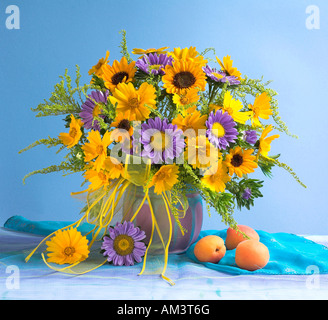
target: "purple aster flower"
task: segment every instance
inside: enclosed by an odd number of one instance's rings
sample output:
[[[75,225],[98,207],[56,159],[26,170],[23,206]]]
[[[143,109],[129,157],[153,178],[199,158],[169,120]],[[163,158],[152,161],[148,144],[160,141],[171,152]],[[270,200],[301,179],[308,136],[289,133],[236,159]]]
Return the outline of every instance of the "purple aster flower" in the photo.
[[[216,82],[221,82],[223,83],[228,81],[230,85],[236,85],[240,84],[240,81],[234,76],[230,76],[226,75],[226,73],[222,71],[219,71],[215,68],[211,68],[210,66],[206,65],[207,66],[203,67],[203,70],[207,76],[207,77]]]
[[[245,188],[243,193],[242,196],[243,199],[248,200],[251,198],[252,194],[251,189],[247,187],[248,188]]]
[[[144,148],[141,155],[151,159],[153,163],[157,164],[165,161],[168,159],[172,160],[178,157],[183,153],[185,145],[184,138],[182,130],[177,128],[177,125],[167,123],[167,119],[161,120],[158,116],[154,119],[149,119],[147,123],[143,123],[141,126],[141,134],[140,141]]]
[[[250,144],[255,144],[258,138],[257,139],[257,134],[255,130],[247,130],[249,131],[245,131],[243,137],[244,141],[245,141]]]
[[[148,74],[152,73],[152,74],[156,75],[161,74],[159,75],[163,75],[165,74],[164,69],[166,65],[171,65],[172,67],[173,58],[165,54],[149,53],[151,54],[146,55],[141,59],[140,59],[136,62],[136,66],[141,70]]]
[[[133,223],[131,222],[124,221],[123,225],[118,222],[114,228],[109,228],[109,235],[104,236],[103,242],[101,248],[103,251],[103,255],[107,257],[107,262],[112,262],[116,266],[130,266],[134,265],[135,261],[139,263],[141,262],[146,250],[146,245],[141,240],[146,238],[145,232],[140,230],[138,227],[134,227]]]
[[[105,116],[101,115],[101,108],[100,104],[106,104],[109,93],[109,91],[104,92],[100,91],[96,90],[98,91],[92,91],[82,106],[82,110],[79,115],[82,119],[85,128],[87,129],[100,130],[99,122],[97,120],[93,121],[96,116],[98,117],[105,118]]]
[[[233,119],[228,113],[221,110],[217,110],[215,114],[214,114],[213,110],[210,114],[206,123],[207,131],[206,131],[209,141],[219,149],[226,149],[229,145],[229,143],[234,143],[237,138],[238,132],[235,126],[236,124]]]

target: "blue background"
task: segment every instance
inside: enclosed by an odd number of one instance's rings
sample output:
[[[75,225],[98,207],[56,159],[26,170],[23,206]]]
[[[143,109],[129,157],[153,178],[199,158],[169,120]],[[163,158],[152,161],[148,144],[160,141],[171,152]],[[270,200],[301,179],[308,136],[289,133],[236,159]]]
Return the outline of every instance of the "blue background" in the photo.
[[[304,189],[283,169],[275,168],[273,180],[263,176],[259,170],[252,176],[266,180],[263,190],[264,198],[257,200],[252,210],[236,211],[235,217],[239,223],[270,232],[289,232],[301,234],[327,234],[327,163],[328,155],[326,143],[327,117],[327,70],[328,2],[323,0],[307,1],[296,0],[246,1],[190,0],[166,1],[60,0],[51,1],[37,0],[3,0],[0,4],[0,75],[1,105],[0,212],[0,226],[12,215],[20,215],[33,220],[77,220],[82,204],[70,197],[70,191],[79,191],[82,178],[79,174],[64,177],[60,174],[37,175],[27,180],[26,185],[22,185],[22,178],[28,172],[58,163],[62,160],[62,153],[56,155],[55,150],[40,146],[19,156],[18,151],[36,140],[50,136],[55,137],[63,130],[62,117],[37,118],[30,109],[49,97],[66,67],[73,77],[76,63],[81,67],[82,83],[89,83],[88,71],[109,49],[111,63],[120,57],[118,46],[121,40],[120,30],[126,29],[129,49],[169,46],[170,48],[196,46],[199,52],[208,47],[215,47],[219,58],[229,54],[240,71],[252,78],[260,78],[263,74],[265,80],[273,80],[271,87],[279,92],[280,115],[291,131],[299,136],[298,141],[284,134],[272,143],[272,154],[281,153],[281,161],[290,165],[309,188]],[[316,4],[320,10],[320,30],[307,30],[305,22],[307,5]],[[20,30],[6,30],[6,7],[13,4],[20,8]],[[205,210],[203,229],[221,229],[225,227],[215,212],[208,217]]]

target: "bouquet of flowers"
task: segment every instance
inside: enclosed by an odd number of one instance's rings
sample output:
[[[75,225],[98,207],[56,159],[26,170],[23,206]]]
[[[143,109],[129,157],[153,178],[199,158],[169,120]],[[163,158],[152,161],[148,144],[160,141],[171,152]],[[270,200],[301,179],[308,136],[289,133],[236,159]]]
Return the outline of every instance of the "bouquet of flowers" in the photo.
[[[141,242],[146,237],[142,230],[123,218],[121,223],[111,226],[120,199],[130,186],[143,187],[144,201],[149,200],[149,190],[162,197],[168,212],[172,212],[177,221],[187,206],[186,195],[191,190],[199,192],[209,208],[214,208],[224,223],[235,228],[237,224],[233,217],[234,207],[250,209],[255,199],[262,196],[260,189],[263,185],[263,181],[250,177],[255,170],[260,169],[265,176],[272,177],[272,167],[278,166],[287,170],[300,184],[304,186],[290,167],[278,160],[279,155],[270,155],[271,144],[280,134],[270,134],[275,130],[292,136],[278,114],[277,92],[267,87],[271,83],[248,78],[235,67],[230,56],[213,59],[206,57],[209,52],[216,52],[212,47],[200,53],[193,47],[170,51],[168,47],[157,49],[135,49],[131,52],[136,58],[132,59],[127,47],[124,30],[121,46],[122,58],[109,63],[109,53],[90,69],[90,84],[80,85],[81,74],[77,66],[75,88],[67,71],[55,88],[50,99],[33,110],[38,112],[37,116],[65,115],[64,122],[66,129],[55,138],[48,138],[37,141],[22,151],[28,150],[41,143],[49,147],[60,146],[59,151],[67,150],[63,163],[29,173],[28,175],[61,171],[65,173],[80,172],[88,185],[86,189],[75,194],[87,194],[87,204],[82,211],[83,217],[74,224],[47,237],[48,259],[44,259],[46,263],[67,264],[71,266],[57,270],[70,270],[88,257],[93,241],[105,230],[106,234],[103,238],[102,251],[107,260],[117,265],[132,265],[135,261],[139,263],[152,245]],[[78,232],[77,228],[83,220],[95,225],[90,242]],[[166,240],[162,242],[166,263],[171,236],[169,232]],[[153,229],[162,234],[156,223],[156,208],[152,208]]]

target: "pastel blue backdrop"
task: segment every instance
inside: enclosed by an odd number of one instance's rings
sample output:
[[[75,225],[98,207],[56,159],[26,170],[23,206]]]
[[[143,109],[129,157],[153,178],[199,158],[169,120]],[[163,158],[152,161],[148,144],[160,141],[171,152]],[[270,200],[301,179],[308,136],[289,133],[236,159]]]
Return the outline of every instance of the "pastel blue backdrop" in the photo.
[[[0,60],[1,116],[0,131],[1,143],[0,226],[12,215],[20,215],[33,220],[77,220],[81,203],[70,197],[70,191],[79,191],[82,178],[78,175],[63,177],[59,174],[33,176],[23,186],[22,177],[29,172],[62,161],[62,154],[56,155],[55,150],[40,146],[19,156],[18,151],[38,139],[50,136],[57,136],[63,129],[62,117],[36,118],[31,109],[47,98],[66,67],[73,75],[76,63],[80,66],[84,83],[89,83],[88,70],[109,49],[111,62],[119,57],[120,30],[126,29],[129,49],[169,46],[170,48],[196,46],[200,52],[209,47],[215,47],[218,56],[231,55],[238,70],[252,78],[260,78],[263,74],[265,80],[273,80],[271,87],[279,92],[280,114],[292,133],[299,135],[298,141],[284,134],[272,143],[272,154],[281,153],[281,160],[292,167],[308,187],[304,189],[283,169],[275,168],[273,180],[264,177],[259,170],[253,177],[264,178],[263,198],[257,200],[252,210],[236,211],[235,217],[239,223],[270,232],[290,232],[300,234],[327,234],[327,163],[328,155],[326,143],[327,131],[327,78],[328,2],[324,0],[307,1],[297,0],[246,1],[192,0],[129,1],[97,0],[57,0],[53,1],[35,0],[2,0],[0,4]],[[7,5],[16,4],[20,10],[20,30],[8,30],[5,25]],[[306,26],[306,7],[316,4],[320,10],[320,29],[309,30]],[[208,217],[205,210],[203,229],[221,229],[225,227],[215,212]]]

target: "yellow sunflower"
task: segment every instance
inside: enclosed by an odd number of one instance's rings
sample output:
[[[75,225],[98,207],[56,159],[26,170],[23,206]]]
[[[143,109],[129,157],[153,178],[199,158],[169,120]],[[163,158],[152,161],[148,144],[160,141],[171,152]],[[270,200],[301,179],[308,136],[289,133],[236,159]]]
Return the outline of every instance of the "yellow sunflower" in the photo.
[[[271,149],[271,142],[275,139],[279,138],[280,136],[279,134],[268,137],[266,136],[273,130],[272,125],[268,125],[263,131],[259,140],[259,149],[257,155],[257,160],[259,157],[259,155],[261,155],[269,159],[268,154]]]
[[[82,147],[83,150],[85,155],[85,161],[88,162],[94,159],[96,159],[94,163],[94,167],[96,171],[100,171],[102,167],[103,163],[107,156],[107,149],[110,144],[111,144],[111,134],[107,131],[104,135],[102,139],[99,131],[97,131],[91,130],[88,135],[88,137],[89,143],[85,143]]]
[[[119,112],[116,116],[114,120],[111,124],[110,127],[115,128],[111,133],[111,140],[115,141],[116,142],[123,142],[128,139],[129,140],[131,139],[130,138],[133,134],[133,127],[130,122],[129,117],[127,112],[123,113],[124,112]],[[131,121],[135,120],[135,115],[130,116],[132,117]]]
[[[118,84],[123,83],[127,83],[133,80],[136,70],[135,65],[135,61],[132,61],[129,65],[126,58],[124,57],[123,56],[119,63],[118,59],[114,61],[112,66],[108,65],[109,64],[104,65],[102,69],[103,71],[102,79],[103,79],[106,87],[113,93]]]
[[[147,186],[151,187],[154,186],[154,191],[156,194],[160,194],[166,191],[171,190],[174,185],[178,182],[178,178],[179,168],[176,164],[171,164],[173,165],[163,165],[152,178],[149,185]]]
[[[101,78],[103,74],[103,70],[102,70],[104,65],[108,64],[109,62],[108,57],[109,59],[109,51],[106,52],[106,56],[105,58],[101,58],[96,65],[95,65],[88,71],[89,75],[95,74],[97,77]]]
[[[132,53],[137,55],[141,55],[141,58],[144,54],[155,53],[159,54],[163,54],[167,53],[167,49],[170,47],[164,47],[157,49],[153,48],[147,49],[146,50],[138,48],[134,48],[132,51]]]
[[[52,238],[48,241],[46,241],[48,256],[47,262],[59,264],[73,264],[85,260],[89,255],[88,241],[86,237],[81,234],[76,228],[72,228],[63,231],[59,229]]]
[[[224,191],[226,187],[226,183],[231,180],[231,178],[228,173],[228,169],[226,165],[220,161],[217,166],[216,170],[212,168],[206,171],[201,181],[205,186],[206,187],[215,192],[224,192]]]
[[[202,129],[206,131],[206,127],[205,123],[207,119],[207,115],[201,115],[200,111],[196,110],[196,106],[195,106],[187,108],[182,115],[178,113],[177,117],[172,120],[172,124],[175,125],[184,132],[188,134],[187,130],[190,129],[194,130],[196,135],[198,134],[198,130]]]
[[[257,169],[257,164],[255,161],[256,157],[251,154],[255,151],[253,149],[249,149],[245,150],[238,146],[233,149],[230,149],[229,154],[227,154],[225,159],[224,164],[228,167],[230,176],[233,176],[234,172],[238,177],[242,178],[243,174],[247,174],[253,172],[256,167]]]
[[[196,47],[191,47],[182,49],[178,47],[179,48],[174,48],[174,51],[169,53],[170,57],[171,55],[175,61],[180,60],[189,60],[195,63],[197,63],[201,65],[201,66],[205,66],[208,61],[201,55],[197,52]]]
[[[253,111],[251,119],[251,122],[253,126],[257,126],[261,127],[262,125],[258,118],[261,118],[267,120],[268,120],[270,116],[273,112],[270,104],[271,98],[265,92],[256,97],[253,105],[251,104],[250,103],[249,108]]]
[[[182,95],[186,94],[186,90],[195,89],[204,91],[206,84],[206,76],[202,69],[202,65],[196,63],[191,60],[178,60],[174,62],[172,66],[168,65],[165,68],[165,75],[161,78],[164,84],[163,87],[167,89],[165,90],[169,93]]]
[[[194,169],[198,168],[203,169],[207,169],[211,167],[215,167],[220,160],[222,159],[222,155],[220,151],[209,142],[205,135],[197,135],[196,137],[192,137],[188,138],[186,147],[184,155],[187,161]]]
[[[156,91],[154,87],[146,82],[144,82],[137,91],[132,83],[122,83],[118,85],[112,96],[108,97],[113,105],[117,104],[116,108],[118,113],[123,112],[129,121],[135,120],[139,121],[143,121],[148,118],[151,111],[149,108],[156,109]]]
[[[63,144],[67,146],[67,148],[71,148],[72,147],[78,143],[82,135],[81,127],[83,126],[83,122],[79,119],[76,119],[72,114],[71,117],[70,128],[69,133],[61,133],[59,134],[59,138],[62,142]]]
[[[232,67],[233,61],[231,58],[231,56],[227,55],[227,56],[223,58],[223,64],[221,61],[218,57],[216,57],[217,61],[220,65],[222,70],[223,71],[229,76],[235,76],[238,80],[242,80],[241,76],[241,72],[235,67]]]
[[[213,107],[216,109],[221,108],[224,112],[228,112],[228,113],[234,120],[235,121],[239,123],[244,124],[249,120],[253,112],[249,111],[244,112],[240,111],[243,107],[242,101],[234,99],[233,98],[230,92],[231,91],[227,91],[224,96],[223,106],[222,107],[218,106]]]
[[[177,106],[178,107],[184,107],[195,103],[199,101],[200,97],[198,94],[198,90],[194,89],[192,89],[187,91],[182,94],[177,94],[176,92],[173,96],[173,101]]]

